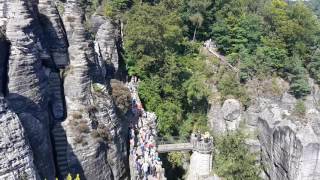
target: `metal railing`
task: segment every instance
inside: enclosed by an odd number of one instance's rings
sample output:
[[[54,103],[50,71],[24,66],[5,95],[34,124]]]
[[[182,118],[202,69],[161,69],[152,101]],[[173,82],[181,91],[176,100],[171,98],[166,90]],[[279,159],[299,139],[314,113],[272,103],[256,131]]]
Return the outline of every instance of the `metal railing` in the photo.
[[[191,150],[196,151],[202,153],[211,153],[213,149],[213,140],[211,139],[204,140],[192,139],[177,137],[158,137],[156,140],[157,144],[160,149],[165,152],[170,151],[176,151],[180,149],[183,150]]]
[[[185,138],[177,136],[173,136],[169,137],[158,137],[157,136],[156,141],[158,145],[171,144],[187,143],[190,143],[190,140],[187,138]]]

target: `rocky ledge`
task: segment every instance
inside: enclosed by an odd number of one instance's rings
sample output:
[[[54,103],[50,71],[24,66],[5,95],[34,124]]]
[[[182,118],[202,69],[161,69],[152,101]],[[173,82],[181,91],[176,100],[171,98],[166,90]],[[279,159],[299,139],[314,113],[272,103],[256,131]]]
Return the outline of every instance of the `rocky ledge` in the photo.
[[[286,82],[280,79],[276,79],[275,81],[280,88],[277,93],[270,91],[270,79],[262,82],[254,80],[248,83],[247,87],[251,97],[251,105],[245,109],[237,99],[228,99],[222,105],[213,102],[208,116],[210,125],[214,132],[222,133],[239,129],[243,129],[249,136],[247,143],[252,151],[259,152],[262,162],[264,170],[263,175],[264,179],[287,179],[308,180],[320,178],[320,117],[320,113],[318,104],[320,97],[319,87],[310,79],[312,90],[311,94],[302,101],[297,99],[288,93],[288,86]],[[305,114],[298,114],[297,104],[302,102],[305,109]]]

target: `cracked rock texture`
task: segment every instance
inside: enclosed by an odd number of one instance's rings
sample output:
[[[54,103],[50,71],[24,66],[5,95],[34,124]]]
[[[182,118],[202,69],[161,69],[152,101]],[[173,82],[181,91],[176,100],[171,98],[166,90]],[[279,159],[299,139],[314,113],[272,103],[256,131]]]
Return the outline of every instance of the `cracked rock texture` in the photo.
[[[240,108],[240,104],[237,100],[231,99],[226,100],[222,105],[212,103],[211,109],[208,114],[209,121],[209,125],[215,132],[220,133],[237,129],[242,128],[248,133],[249,138],[246,142],[252,152],[261,152],[259,159],[261,159],[264,168],[262,175],[264,179],[299,180],[305,180],[320,179],[320,125],[320,120],[319,101],[320,95],[319,87],[310,80],[312,91],[311,95],[307,96],[304,101],[306,109],[306,114],[302,116],[297,115],[295,111],[296,99],[288,93],[288,86],[286,82],[280,79],[276,79],[277,85],[281,88],[276,92],[269,89],[271,80],[267,80],[260,82],[254,80],[246,84],[252,100],[251,105],[244,110]],[[237,123],[235,125],[230,123]]]
[[[85,27],[85,16],[78,0],[69,0],[59,3],[64,6],[63,16],[58,11],[54,0],[0,0],[0,26],[5,36],[0,35],[0,97],[0,123],[0,155],[7,158],[0,158],[0,179],[45,179],[52,180],[56,177],[64,178],[67,173],[80,174],[81,179],[95,180],[116,179],[126,179],[128,175],[127,136],[128,125],[118,117],[114,103],[109,93],[107,77],[111,77],[113,73],[107,66],[112,65],[116,70],[118,66],[118,52],[116,42],[116,28],[108,19],[100,18],[96,26],[98,33],[95,40],[89,38],[88,31]],[[8,105],[9,110],[5,105],[4,100]]]
[[[126,178],[128,165],[127,158],[127,146],[126,148],[127,136],[126,125],[122,124],[115,111],[115,107],[110,95],[108,94],[105,77],[107,72],[103,70],[106,67],[98,59],[92,42],[87,40],[83,22],[83,12],[79,7],[78,2],[69,0],[66,4],[64,16],[63,18],[69,42],[69,50],[70,66],[66,74],[64,84],[64,88],[68,113],[67,119],[63,124],[70,146],[67,157],[72,172],[80,167],[82,172],[81,177],[88,179],[122,179]],[[80,133],[70,125],[81,121],[86,123],[89,129],[87,133]],[[108,141],[98,138],[93,138],[91,134],[104,128],[108,134]],[[75,138],[80,135],[83,139],[84,145],[79,145],[79,143],[75,142]],[[74,113],[82,113],[82,118],[78,119],[74,119]],[[95,41],[100,41],[98,36]],[[89,108],[94,106],[94,110]]]
[[[48,42],[47,45],[51,55],[54,62],[57,67],[62,67],[67,66],[69,61],[68,58],[68,44],[66,34],[59,13],[55,4],[54,1],[50,0],[39,0],[39,2],[38,6],[40,15],[41,23],[43,27],[45,35],[45,41]]]
[[[27,139],[24,134],[24,130],[17,115],[10,110],[9,110],[3,97],[0,97],[0,150],[0,179],[17,180],[22,178],[33,179],[39,178],[33,161],[33,154],[31,148]]]
[[[110,20],[106,20],[104,24],[102,24],[98,30],[95,43],[96,43],[96,50],[98,51],[99,57],[98,55],[99,61],[103,63],[102,65],[106,67],[107,71],[113,74],[108,74],[112,76],[119,70],[119,61],[118,52],[116,44],[116,33],[114,25],[112,24]]]
[[[25,130],[33,151],[35,164],[41,177],[45,177],[53,179],[55,175],[52,149],[49,136],[49,124],[47,94],[47,81],[41,59],[42,47],[39,39],[34,31],[38,27],[34,17],[34,9],[33,4],[29,1],[11,1],[9,4],[9,18],[6,27],[6,36],[11,43],[10,54],[8,64],[8,91],[6,95],[9,105],[18,115]]]

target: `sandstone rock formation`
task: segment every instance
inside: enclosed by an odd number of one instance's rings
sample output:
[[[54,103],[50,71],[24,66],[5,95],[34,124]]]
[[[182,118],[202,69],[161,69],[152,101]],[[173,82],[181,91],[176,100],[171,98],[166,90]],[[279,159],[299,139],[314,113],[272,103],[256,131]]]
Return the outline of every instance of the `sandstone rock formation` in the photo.
[[[282,104],[270,103],[262,107],[262,112],[259,114],[258,119],[257,127],[259,131],[258,139],[259,139],[261,146],[261,155],[263,162],[266,166],[265,172],[267,177],[271,179],[319,179],[320,175],[319,169],[320,167],[318,162],[320,158],[320,138],[314,130],[318,128],[316,124],[311,122],[318,122],[319,112],[314,109],[308,109],[305,117],[297,117],[293,116],[294,110],[293,103],[289,109],[285,108]]]
[[[102,65],[105,66],[108,73],[108,75],[112,77],[118,71],[119,67],[119,60],[117,48],[116,43],[116,37],[115,28],[113,24],[112,24],[110,20],[106,20],[106,22],[100,26],[100,27],[97,33],[96,40],[96,49],[99,55],[99,61],[103,63]]]
[[[77,1],[69,0],[66,4],[63,20],[65,25],[69,43],[69,51],[70,65],[67,70],[64,81],[64,89],[68,113],[67,119],[62,125],[66,132],[69,145],[67,157],[71,173],[81,172],[82,178],[91,179],[119,179],[124,178],[127,174],[127,165],[126,138],[126,126],[120,123],[120,120],[115,112],[115,107],[106,87],[105,80],[106,72],[101,70],[103,65],[98,63],[94,50],[93,44],[86,39],[86,31],[84,27],[83,20],[84,15]],[[101,129],[108,132],[108,142],[106,139],[92,137],[92,132],[101,131]],[[73,123],[80,123],[88,128],[87,132],[78,132],[77,127],[73,127]],[[76,113],[81,113],[81,118],[75,118]],[[82,137],[81,144],[77,141],[78,137]]]
[[[238,122],[240,116],[243,124],[244,132],[248,133],[250,139],[246,141],[252,151],[257,152],[261,152],[259,159],[261,158],[264,167],[263,174],[264,179],[287,179],[308,180],[320,178],[320,167],[319,163],[320,157],[319,114],[318,102],[320,97],[319,87],[310,80],[312,88],[312,93],[304,99],[304,103],[306,108],[306,112],[305,116],[297,115],[295,108],[298,100],[288,93],[288,89],[285,82],[279,79],[277,82],[283,89],[275,94],[266,89],[270,88],[269,82],[261,82],[267,85],[259,89],[256,82],[251,87],[249,81],[248,90],[251,95],[251,105],[246,110],[242,110],[239,103],[235,100],[231,99],[225,101],[222,107],[218,105],[211,107],[211,114],[209,114],[209,125],[221,124],[225,124],[228,131],[237,129],[240,126],[231,126],[234,128],[228,128],[228,124]],[[212,127],[214,131],[218,128]],[[219,119],[215,117],[224,117]],[[216,132],[221,133],[218,129]]]
[[[276,119],[271,115],[266,117],[263,115],[259,120],[258,127],[261,132],[259,135],[259,140],[261,145],[262,155],[261,154],[262,160],[265,165],[265,171],[267,178],[272,179],[319,179],[320,171],[320,166],[318,162],[320,157],[320,149],[319,138],[313,131],[311,125],[300,127],[294,124],[289,120],[280,119],[280,121]],[[279,110],[272,109],[271,111],[276,112]]]
[[[226,126],[227,130],[234,130],[238,128],[240,124],[241,118],[241,105],[239,101],[234,99],[229,99],[224,102],[224,103],[221,110],[223,113],[223,118],[226,122]]]
[[[68,46],[66,34],[59,13],[55,4],[54,1],[50,0],[39,0],[38,9],[39,7],[40,18],[41,24],[43,28],[45,35],[44,39],[47,43],[50,54],[51,55],[54,62],[57,67],[64,67],[68,65]]]
[[[17,180],[22,178],[29,179],[37,179],[38,177],[35,166],[33,162],[33,154],[30,146],[26,137],[25,138],[24,130],[17,115],[8,109],[3,97],[0,97],[0,150],[0,179],[4,179]]]
[[[81,179],[125,179],[128,173],[127,138],[127,123],[120,120],[115,110],[115,105],[109,93],[106,77],[112,72],[106,70],[106,63],[112,63],[118,66],[118,55],[115,37],[115,29],[109,20],[102,19],[100,35],[95,39],[99,44],[99,50],[95,49],[94,42],[87,37],[88,33],[84,23],[84,12],[78,0],[69,0],[64,3],[65,11],[62,19],[53,0],[0,0],[0,25],[5,34],[7,41],[1,35],[0,42],[0,96],[4,96],[11,111],[5,109],[0,101],[0,124],[2,132],[10,132],[0,137],[1,157],[8,156],[9,158],[1,159],[0,179],[6,178],[14,179],[22,174],[26,179],[53,179],[57,176],[63,178],[69,173],[80,174]]]
[[[0,29],[5,29],[5,28],[7,21],[8,5],[8,1],[6,0],[0,0]]]
[[[8,92],[6,96],[8,100],[9,105],[19,117],[25,130],[33,151],[35,164],[41,177],[45,178],[53,179],[55,175],[52,149],[49,136],[49,119],[48,115],[47,86],[46,76],[42,65],[41,54],[43,50],[41,46],[40,40],[34,31],[38,27],[34,17],[33,4],[28,1],[11,1],[8,8],[9,12],[8,20],[6,28],[6,36],[11,43],[10,54],[8,65]]]

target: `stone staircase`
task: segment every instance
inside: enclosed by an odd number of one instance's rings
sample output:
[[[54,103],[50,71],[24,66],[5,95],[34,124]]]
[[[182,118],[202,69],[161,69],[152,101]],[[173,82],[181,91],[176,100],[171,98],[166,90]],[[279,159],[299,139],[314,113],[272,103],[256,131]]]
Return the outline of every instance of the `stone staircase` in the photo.
[[[62,127],[61,122],[57,122],[57,123],[52,131],[52,133],[54,140],[54,145],[56,156],[56,161],[58,173],[61,177],[65,178],[67,175],[69,171],[67,157],[67,150],[68,144],[66,134],[63,128]]]
[[[51,102],[51,106],[53,115],[56,120],[63,120],[64,118],[64,112],[65,112],[63,96],[61,89],[61,84],[62,84],[59,72],[51,72],[49,76],[49,85]]]

